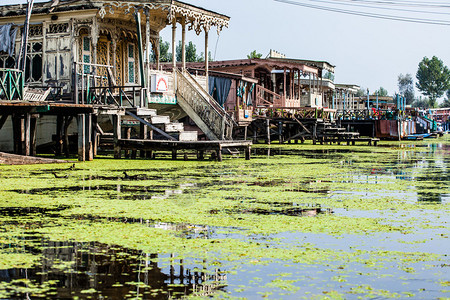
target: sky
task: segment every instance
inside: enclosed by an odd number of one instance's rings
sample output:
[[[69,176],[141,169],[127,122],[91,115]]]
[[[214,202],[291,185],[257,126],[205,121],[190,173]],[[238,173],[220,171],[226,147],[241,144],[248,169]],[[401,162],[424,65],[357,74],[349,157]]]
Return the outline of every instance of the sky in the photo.
[[[411,23],[380,19],[344,14],[292,5],[271,0],[183,0],[185,2],[224,14],[230,17],[230,27],[223,30],[219,37],[214,29],[210,32],[209,47],[215,60],[241,59],[254,50],[266,56],[272,48],[284,54],[289,58],[306,59],[326,61],[335,66],[335,83],[355,84],[368,89],[371,93],[383,86],[391,95],[398,91],[397,82],[398,75],[409,73],[415,78],[419,62],[426,56],[430,58],[437,55],[446,65],[450,65],[450,25],[435,25]],[[450,22],[450,9],[440,9],[441,15],[422,14],[400,11],[394,13],[400,16],[440,19]],[[198,36],[191,30],[186,36],[187,41],[193,41],[197,46],[197,53],[204,51],[204,35]],[[297,2],[334,7],[327,1],[291,0]],[[166,28],[160,33],[164,40],[171,41],[171,28]],[[25,3],[25,0],[1,0],[2,4],[17,3]],[[389,10],[363,10],[376,13],[391,14]],[[432,3],[450,4],[448,0],[433,0]],[[418,1],[398,0],[413,3],[431,3],[427,0]],[[410,7],[409,10],[424,10],[420,7]],[[340,8],[362,10],[358,8],[339,6]],[[177,39],[181,39],[181,29],[177,33]],[[421,94],[416,89],[416,97]]]

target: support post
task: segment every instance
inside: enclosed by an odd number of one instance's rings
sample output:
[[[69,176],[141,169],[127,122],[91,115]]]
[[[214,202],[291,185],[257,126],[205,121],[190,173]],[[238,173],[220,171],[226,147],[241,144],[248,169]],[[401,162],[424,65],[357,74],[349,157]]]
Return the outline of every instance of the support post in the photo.
[[[86,115],[84,114],[79,114],[77,118],[78,126],[78,160],[81,161],[86,161],[86,136],[85,138],[86,132],[85,126],[86,122]]]
[[[98,152],[99,137],[98,126],[98,119],[96,115],[92,115],[92,135],[91,139],[92,143],[93,150],[92,148],[93,157],[96,157]]]
[[[86,129],[85,135],[86,155],[85,153],[86,160],[91,161],[92,161],[94,156],[93,153],[93,145],[92,138],[93,134],[92,127],[92,114],[86,114],[85,117],[85,131]]]
[[[252,146],[248,145],[245,150],[245,158],[246,160],[250,160],[251,156],[251,147]]]
[[[186,38],[186,23],[185,19],[183,19],[182,24],[182,51],[182,69],[185,70],[186,68]]]
[[[32,156],[36,156],[36,139],[37,123],[37,119],[38,115],[33,115],[35,116],[31,116],[30,121],[30,126],[29,124],[30,132],[30,146],[29,144],[30,150],[30,155]]]
[[[63,127],[64,119],[63,115],[57,115],[56,130],[56,149],[55,154],[56,156],[60,156],[62,154],[63,150]]]
[[[121,138],[121,116],[117,114],[116,114],[114,115],[113,116],[113,121],[114,141],[114,157],[117,159],[121,158],[121,149],[119,145],[119,141]]]
[[[31,132],[30,130],[31,118],[31,114],[27,113],[25,116],[25,136],[24,140],[25,144],[25,149],[24,154],[27,156],[29,156],[31,152],[30,149]]]
[[[176,67],[176,19],[174,19],[172,26],[172,63],[174,70]]]
[[[208,46],[208,41],[209,29],[206,29],[205,27],[205,65],[206,83],[206,91],[209,91],[209,63]]]
[[[271,142],[270,139],[270,120],[268,119],[266,119],[266,123],[267,139],[267,143],[269,146]]]

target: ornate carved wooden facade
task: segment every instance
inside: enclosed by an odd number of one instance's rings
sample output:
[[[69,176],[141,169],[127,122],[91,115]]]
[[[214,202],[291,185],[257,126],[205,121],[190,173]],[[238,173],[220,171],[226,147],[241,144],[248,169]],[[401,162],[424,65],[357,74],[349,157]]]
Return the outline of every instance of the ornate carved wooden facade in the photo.
[[[178,1],[162,0],[145,1],[141,0],[119,1],[98,0],[88,1],[59,1],[61,2],[50,1],[34,5],[29,34],[26,79],[27,84],[35,86],[57,85],[63,88],[64,92],[72,92],[74,62],[113,66],[114,74],[117,85],[140,85],[142,80],[139,56],[139,47],[135,14],[140,14],[143,50],[148,55],[152,50],[159,59],[159,32],[168,25],[176,28],[176,24],[181,24],[183,31],[183,42],[185,29],[191,30],[198,34],[203,31],[207,34],[213,26],[219,32],[230,23],[228,17]],[[21,5],[0,6],[0,25],[12,23],[21,29],[25,16],[25,6]],[[79,66],[78,73],[95,73],[98,83],[104,83],[107,77],[107,69],[99,66]],[[0,67],[10,67],[14,65],[14,58],[0,52]],[[20,29],[16,39],[16,58],[20,48],[21,31]]]

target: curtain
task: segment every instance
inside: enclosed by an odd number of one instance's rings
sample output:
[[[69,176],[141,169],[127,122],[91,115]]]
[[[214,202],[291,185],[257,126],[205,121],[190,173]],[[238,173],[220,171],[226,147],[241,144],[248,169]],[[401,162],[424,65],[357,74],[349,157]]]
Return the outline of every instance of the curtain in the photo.
[[[215,85],[215,77],[211,76],[210,75],[208,83],[209,91],[208,91],[211,96],[213,96]]]
[[[216,101],[223,107],[228,97],[230,90],[232,82],[231,79],[219,77],[212,77],[212,75],[209,79],[209,91],[210,95],[214,95],[214,90],[215,88],[216,96]]]
[[[13,24],[8,24],[4,25],[0,25],[0,51],[4,51],[4,52],[9,54],[12,58],[14,54],[15,42],[17,32],[17,28],[11,28]]]

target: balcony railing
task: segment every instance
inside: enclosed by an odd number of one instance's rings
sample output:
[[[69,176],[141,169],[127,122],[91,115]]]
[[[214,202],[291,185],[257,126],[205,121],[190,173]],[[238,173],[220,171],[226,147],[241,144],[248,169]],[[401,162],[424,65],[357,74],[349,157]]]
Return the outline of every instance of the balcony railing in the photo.
[[[24,80],[23,71],[15,69],[10,69],[0,68],[0,99],[5,100],[23,100],[24,96]]]

